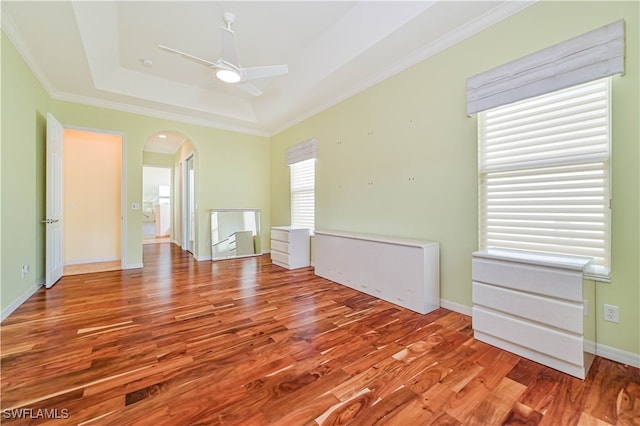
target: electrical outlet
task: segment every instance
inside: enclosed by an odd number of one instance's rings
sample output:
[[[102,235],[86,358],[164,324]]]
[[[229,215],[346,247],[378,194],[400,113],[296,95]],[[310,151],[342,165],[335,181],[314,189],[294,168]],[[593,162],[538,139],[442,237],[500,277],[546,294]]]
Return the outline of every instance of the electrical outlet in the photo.
[[[604,320],[616,323],[619,323],[619,307],[617,306],[612,305],[604,304]]]
[[[24,279],[29,272],[30,269],[28,264],[27,266],[26,264],[22,266],[21,274],[22,272],[22,278]]]

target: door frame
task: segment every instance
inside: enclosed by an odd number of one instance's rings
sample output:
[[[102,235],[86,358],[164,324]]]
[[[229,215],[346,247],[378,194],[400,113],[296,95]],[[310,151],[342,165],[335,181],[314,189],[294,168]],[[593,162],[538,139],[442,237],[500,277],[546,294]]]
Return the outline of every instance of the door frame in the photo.
[[[121,140],[121,269],[129,269],[127,262],[127,189],[127,137],[126,133],[118,131],[99,129],[81,126],[69,125],[63,125],[64,129],[76,130],[85,132],[102,134],[120,136]],[[135,268],[139,267],[138,264],[130,267]]]
[[[182,206],[181,230],[182,238],[182,249],[189,251],[194,257],[197,245],[196,236],[194,232],[195,224],[197,218],[195,214],[196,210],[195,193],[195,157],[194,152],[189,152],[184,158],[182,162],[182,192],[181,196]],[[193,167],[194,177],[192,184],[193,186],[193,197],[190,196],[190,189],[189,164],[191,163]],[[193,199],[194,228],[191,226],[189,206],[192,197]],[[193,247],[189,248],[190,238],[191,236],[193,239]]]

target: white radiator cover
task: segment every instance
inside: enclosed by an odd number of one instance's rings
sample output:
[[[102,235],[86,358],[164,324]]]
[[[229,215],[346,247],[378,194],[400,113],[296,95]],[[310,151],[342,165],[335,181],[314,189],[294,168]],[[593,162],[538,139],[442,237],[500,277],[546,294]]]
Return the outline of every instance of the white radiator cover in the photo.
[[[517,354],[582,379],[586,377],[594,356],[584,348],[595,343],[595,308],[593,283],[584,280],[583,272],[592,259],[570,256],[549,255],[511,250],[488,249],[473,253],[472,266],[473,309],[472,316],[474,335],[476,339]]]
[[[314,258],[315,274],[322,277],[422,314],[430,312],[438,308],[440,303],[439,288],[439,242],[403,239],[371,235],[325,231],[316,231],[314,241]]]

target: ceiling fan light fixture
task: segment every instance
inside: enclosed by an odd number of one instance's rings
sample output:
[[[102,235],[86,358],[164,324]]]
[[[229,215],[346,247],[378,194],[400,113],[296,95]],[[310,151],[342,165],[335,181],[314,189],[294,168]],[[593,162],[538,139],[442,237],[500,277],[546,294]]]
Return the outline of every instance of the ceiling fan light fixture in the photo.
[[[221,69],[220,69],[216,71],[216,77],[220,80],[227,83],[236,83],[240,81],[241,77],[239,73],[233,70]]]

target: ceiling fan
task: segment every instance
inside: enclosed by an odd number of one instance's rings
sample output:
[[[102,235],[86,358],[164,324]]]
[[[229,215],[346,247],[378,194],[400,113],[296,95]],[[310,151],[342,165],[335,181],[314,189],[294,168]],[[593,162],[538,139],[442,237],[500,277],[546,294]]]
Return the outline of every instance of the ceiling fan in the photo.
[[[241,67],[239,63],[235,42],[235,35],[230,25],[235,21],[235,14],[227,12],[222,15],[226,26],[220,26],[221,32],[222,55],[217,61],[212,62],[172,48],[160,44],[159,48],[168,52],[177,54],[186,59],[214,69],[216,77],[223,82],[237,84],[238,87],[254,96],[260,96],[263,92],[249,81],[288,73],[288,65],[282,65],[263,66],[253,67]]]

